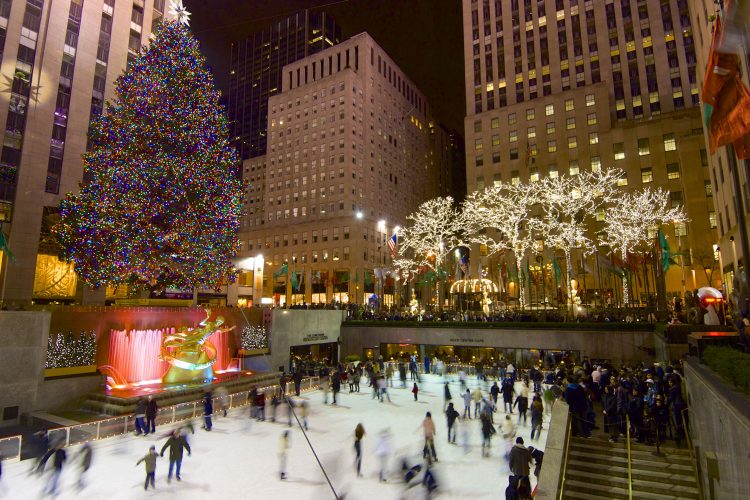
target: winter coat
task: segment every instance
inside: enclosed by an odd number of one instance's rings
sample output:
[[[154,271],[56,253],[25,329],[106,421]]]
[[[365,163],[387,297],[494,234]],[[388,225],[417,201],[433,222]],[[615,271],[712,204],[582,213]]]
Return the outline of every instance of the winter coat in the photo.
[[[543,417],[544,405],[540,399],[535,399],[531,404],[531,415],[532,421],[537,420],[541,421]]]
[[[450,390],[448,385],[447,382],[444,386],[444,398],[447,400],[451,400],[452,398]]]
[[[467,391],[462,396],[464,402],[464,406],[468,407],[471,405],[472,397],[471,393]]]
[[[92,449],[89,444],[85,444],[80,450],[81,458],[80,467],[85,471],[89,469],[91,465],[92,459]]]
[[[137,402],[134,415],[137,417],[145,416],[146,412],[147,404],[146,400],[142,398],[140,398]]]
[[[332,383],[332,390],[335,392],[340,392],[341,384],[340,378],[338,373],[334,373]]]
[[[501,431],[503,438],[510,439],[514,437],[516,433],[516,428],[512,421],[507,419],[502,422]]]
[[[415,384],[411,392],[415,394],[415,395],[418,394],[419,390],[418,386]]]
[[[615,395],[611,393],[605,392],[602,396],[602,406],[604,411],[608,417],[614,417],[617,413],[617,399]]]
[[[497,398],[500,392],[500,388],[498,387],[496,383],[491,387],[490,392],[494,398]]]
[[[582,414],[586,412],[588,408],[588,404],[584,389],[579,384],[571,383],[566,388],[564,394],[564,398],[568,404],[571,412]]]
[[[157,414],[158,408],[156,400],[153,399],[149,401],[148,400],[145,413],[147,417],[154,418]]]
[[[168,447],[170,451],[169,456],[170,461],[181,461],[183,457],[183,448],[187,450],[189,455],[191,451],[190,447],[186,440],[181,436],[175,437],[176,436],[171,436],[164,445],[160,453],[162,457],[165,451]]]
[[[512,399],[514,391],[513,384],[507,379],[503,384],[501,389],[503,396],[504,401],[509,403],[512,402]]]
[[[446,412],[447,423],[448,427],[452,427],[456,420],[460,415],[459,414],[454,408],[452,404],[450,404]]]
[[[471,394],[472,399],[475,403],[479,403],[482,399],[482,393],[480,389],[476,388]]]
[[[386,433],[381,433],[378,437],[375,446],[374,452],[376,456],[383,457],[389,456],[393,452],[390,440],[390,435]]]
[[[489,438],[493,433],[494,429],[490,420],[485,414],[481,418],[481,431],[484,438]]]
[[[517,406],[520,413],[524,413],[527,411],[528,407],[528,398],[523,396],[518,396],[514,404],[514,407]]]
[[[519,476],[529,476],[530,470],[530,464],[532,460],[531,452],[524,446],[517,443],[512,448],[509,455],[509,466],[514,475]]]
[[[211,398],[206,398],[204,401],[204,415],[207,416],[211,416],[213,412],[213,407]]]
[[[159,455],[158,455],[155,450],[153,452],[151,451],[137,462],[136,465],[139,465],[141,462],[145,462],[146,473],[151,473],[155,472],[156,460]]]
[[[67,458],[67,454],[63,448],[60,448],[55,451],[54,456],[54,462],[53,462],[55,470],[59,471],[62,470],[63,464]]]
[[[434,438],[436,432],[435,429],[435,425],[432,419],[427,416],[423,421],[422,425],[424,432],[425,438],[430,439]]]

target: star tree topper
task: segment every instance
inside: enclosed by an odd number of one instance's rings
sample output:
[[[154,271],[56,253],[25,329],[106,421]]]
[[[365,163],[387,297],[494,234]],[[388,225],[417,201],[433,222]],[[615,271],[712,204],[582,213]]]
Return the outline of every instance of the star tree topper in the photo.
[[[189,25],[189,18],[191,14],[183,4],[181,0],[170,0],[170,9],[169,13],[174,16],[178,22],[183,24],[187,26]]]

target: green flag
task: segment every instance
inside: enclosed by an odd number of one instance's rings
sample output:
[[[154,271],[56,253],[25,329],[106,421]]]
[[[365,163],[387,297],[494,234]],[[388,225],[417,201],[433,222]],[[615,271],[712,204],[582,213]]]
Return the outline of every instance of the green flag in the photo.
[[[354,280],[353,280],[355,284],[358,284],[359,282],[359,278],[358,271],[355,271],[355,273]]]
[[[665,272],[668,270],[670,264],[671,250],[664,234],[660,229],[659,234],[660,244],[662,255],[661,254],[662,262],[662,271]]]
[[[11,251],[8,245],[7,240],[4,234],[1,230],[0,232],[0,251],[5,252],[7,253],[9,258],[11,262],[15,262],[16,259],[14,255]]]
[[[526,266],[527,284],[530,288],[531,286],[531,280],[532,276],[529,264],[529,259],[527,258]]]
[[[517,267],[516,265],[511,265],[510,268],[509,273],[509,277],[510,281],[514,282],[518,280],[518,276]]]
[[[556,257],[554,257],[553,260],[553,267],[556,285],[556,287],[561,278],[561,270],[560,268]]]
[[[373,282],[372,277],[369,271],[365,269],[364,274],[364,283],[367,287],[368,286],[372,285]]]
[[[344,272],[343,272],[341,276],[341,283],[348,283],[349,281],[349,275],[348,271]]]
[[[294,291],[298,291],[298,279],[296,271],[296,266],[294,266],[290,278],[290,282],[292,286],[292,290]]]
[[[278,278],[282,276],[287,276],[288,274],[288,263],[283,263],[277,270],[274,274],[274,278]]]

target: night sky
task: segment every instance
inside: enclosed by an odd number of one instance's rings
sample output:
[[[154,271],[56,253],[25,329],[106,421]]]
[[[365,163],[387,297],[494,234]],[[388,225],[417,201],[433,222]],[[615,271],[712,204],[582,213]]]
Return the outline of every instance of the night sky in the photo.
[[[302,8],[316,8],[330,13],[341,27],[344,39],[366,30],[386,51],[426,95],[437,121],[459,132],[463,137],[463,119],[465,115],[461,6],[460,0],[212,0],[184,0],[185,5],[191,13],[191,28],[201,43],[220,89],[225,92],[228,85],[229,45],[232,40],[241,39],[249,33],[268,26],[272,22]]]

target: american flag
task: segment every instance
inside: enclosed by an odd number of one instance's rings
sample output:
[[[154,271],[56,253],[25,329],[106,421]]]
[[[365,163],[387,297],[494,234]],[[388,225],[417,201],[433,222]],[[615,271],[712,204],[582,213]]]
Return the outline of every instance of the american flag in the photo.
[[[460,267],[465,276],[468,274],[469,258],[469,257],[468,253],[463,255],[462,255],[460,259]]]
[[[397,254],[397,233],[394,233],[392,237],[388,239],[387,243],[391,253],[392,258],[396,258]]]

